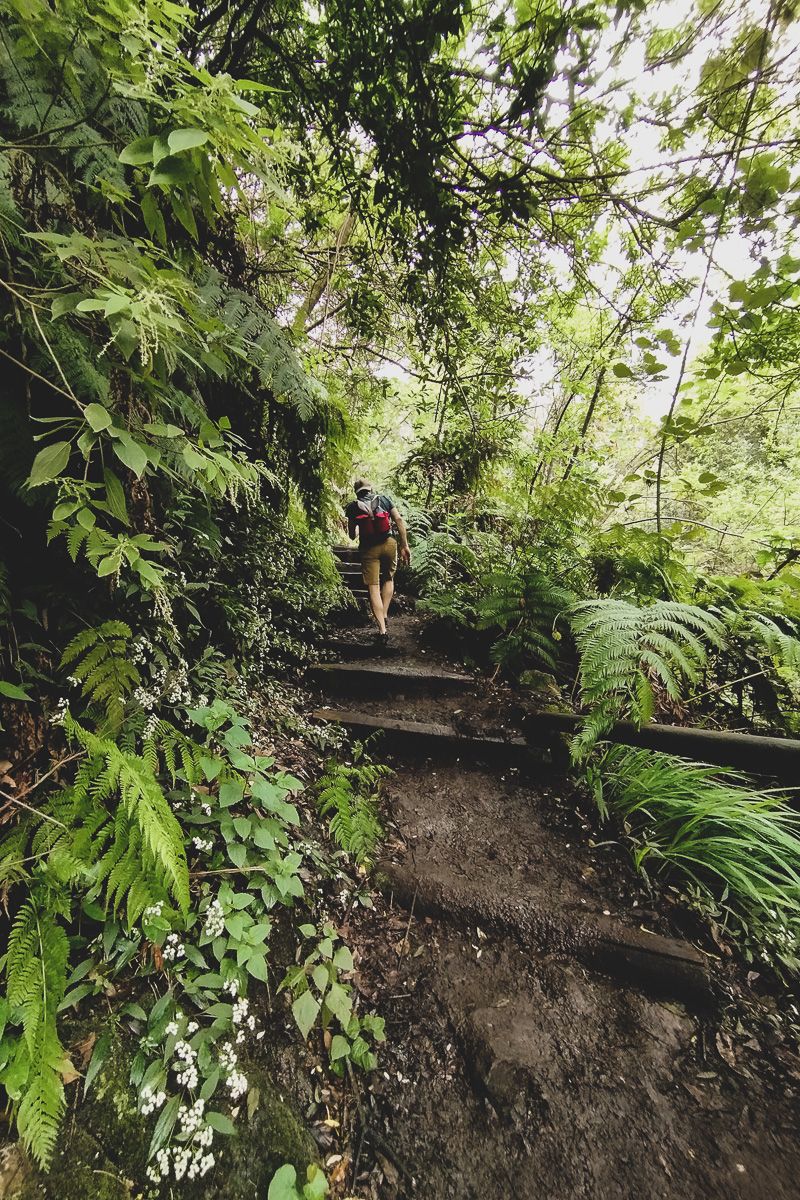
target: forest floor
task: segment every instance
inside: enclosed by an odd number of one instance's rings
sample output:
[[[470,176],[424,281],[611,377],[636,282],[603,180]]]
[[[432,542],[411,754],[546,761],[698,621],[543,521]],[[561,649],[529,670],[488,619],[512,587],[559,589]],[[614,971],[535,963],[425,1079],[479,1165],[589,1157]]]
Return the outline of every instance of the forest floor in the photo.
[[[760,981],[666,891],[658,900],[647,894],[619,844],[601,830],[573,784],[539,764],[494,752],[486,761],[443,738],[440,749],[407,743],[397,734],[387,756],[394,771],[384,787],[384,904],[351,910],[341,932],[357,952],[357,987],[386,1019],[387,1039],[377,1074],[360,1085],[361,1133],[348,1148],[355,1165],[354,1195],[387,1200],[423,1195],[428,1200],[640,1200],[795,1200],[800,1192],[799,1060]],[[341,700],[334,679],[325,688],[325,703],[405,720],[449,723],[465,733],[513,734],[513,697],[486,681],[464,695],[413,694],[397,681],[367,698]],[[587,927],[639,942],[669,935],[700,961],[711,985],[707,994],[690,994],[677,975],[637,976],[637,956],[623,972],[585,954]],[[392,652],[385,664],[433,672],[458,667],[426,643],[424,621],[407,614],[390,621]],[[356,629],[341,644],[342,658],[356,657],[369,633]]]

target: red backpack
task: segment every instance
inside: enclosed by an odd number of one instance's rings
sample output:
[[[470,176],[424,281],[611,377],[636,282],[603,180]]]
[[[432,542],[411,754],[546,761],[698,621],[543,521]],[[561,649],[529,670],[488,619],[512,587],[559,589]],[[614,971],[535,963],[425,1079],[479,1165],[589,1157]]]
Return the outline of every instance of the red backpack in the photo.
[[[391,527],[390,514],[380,505],[380,496],[374,495],[368,499],[356,501],[360,510],[356,516],[357,527],[359,531],[360,540],[378,542],[385,539],[389,535]]]

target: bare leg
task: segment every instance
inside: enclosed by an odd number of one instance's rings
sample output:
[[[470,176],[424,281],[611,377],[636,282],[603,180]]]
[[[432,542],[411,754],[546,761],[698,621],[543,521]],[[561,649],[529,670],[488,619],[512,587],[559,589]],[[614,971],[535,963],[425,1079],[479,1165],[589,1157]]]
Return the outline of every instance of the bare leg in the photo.
[[[386,634],[384,607],[381,595],[380,583],[368,584],[368,592],[370,607],[374,618],[378,626],[378,629],[381,634]]]
[[[383,607],[384,618],[388,618],[389,610],[392,600],[394,592],[394,582],[392,578],[385,580],[381,588],[381,595]]]

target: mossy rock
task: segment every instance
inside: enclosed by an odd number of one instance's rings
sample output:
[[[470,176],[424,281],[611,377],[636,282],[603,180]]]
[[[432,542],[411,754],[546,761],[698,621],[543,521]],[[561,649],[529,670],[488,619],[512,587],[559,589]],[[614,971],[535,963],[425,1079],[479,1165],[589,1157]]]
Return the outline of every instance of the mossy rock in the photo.
[[[217,1139],[214,1147],[218,1163],[196,1192],[197,1199],[208,1200],[264,1200],[273,1174],[282,1164],[291,1163],[304,1178],[307,1166],[319,1158],[317,1146],[307,1129],[288,1103],[279,1093],[266,1071],[258,1071],[250,1067],[247,1071],[250,1088],[248,1096],[258,1098],[250,1119],[240,1115],[241,1131],[236,1138]]]
[[[85,1101],[68,1111],[52,1168],[47,1175],[32,1170],[18,1191],[9,1193],[8,1200],[136,1200],[146,1189],[145,1171],[153,1121],[142,1118],[129,1082],[130,1059],[121,1041],[115,1039]],[[214,1143],[215,1167],[203,1180],[192,1183],[185,1180],[179,1185],[180,1195],[188,1200],[264,1200],[273,1173],[285,1163],[292,1163],[302,1177],[309,1163],[319,1160],[316,1144],[301,1120],[277,1090],[267,1071],[246,1065],[250,1088],[237,1122],[238,1134],[234,1137],[217,1136]]]

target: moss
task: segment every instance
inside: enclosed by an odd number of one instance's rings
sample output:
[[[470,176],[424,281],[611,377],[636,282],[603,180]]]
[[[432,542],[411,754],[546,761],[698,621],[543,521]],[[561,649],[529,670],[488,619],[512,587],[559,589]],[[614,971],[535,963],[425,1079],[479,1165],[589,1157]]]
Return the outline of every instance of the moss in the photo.
[[[285,1163],[292,1163],[303,1177],[309,1163],[319,1161],[317,1146],[310,1134],[290,1105],[281,1097],[267,1073],[249,1067],[247,1073],[250,1084],[250,1105],[257,1101],[251,1115],[237,1137],[215,1143],[218,1167],[206,1180],[206,1188],[197,1194],[205,1200],[260,1200],[266,1195],[269,1183],[275,1171]]]
[[[66,1118],[52,1169],[47,1176],[33,1171],[13,1200],[131,1200],[142,1192],[153,1121],[145,1121],[138,1111],[135,1094],[129,1083],[130,1057],[122,1040],[116,1035],[86,1099],[75,1107]],[[247,1064],[246,1071],[250,1086],[246,1101],[242,1104],[235,1137],[217,1136],[214,1145],[216,1168],[195,1185],[185,1180],[180,1193],[184,1200],[263,1200],[274,1172],[285,1163],[292,1163],[303,1177],[308,1163],[319,1160],[316,1144],[300,1118],[279,1093],[266,1069]]]
[[[58,1154],[45,1185],[45,1193],[49,1200],[129,1200],[134,1193],[130,1181],[120,1169],[106,1154],[98,1139],[79,1126],[69,1130],[64,1149]]]

